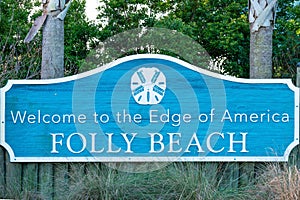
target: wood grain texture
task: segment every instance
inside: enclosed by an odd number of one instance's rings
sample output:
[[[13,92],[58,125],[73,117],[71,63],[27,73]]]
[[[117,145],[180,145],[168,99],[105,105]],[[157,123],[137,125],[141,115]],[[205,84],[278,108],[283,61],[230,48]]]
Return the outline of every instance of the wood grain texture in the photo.
[[[9,156],[6,152],[5,159],[6,163],[6,172],[5,183],[6,183],[5,187],[6,193],[9,195],[5,198],[14,198],[16,194],[21,194],[22,190],[22,164],[15,163],[11,163],[9,160]]]
[[[186,159],[205,161],[205,157],[218,157],[224,161],[229,157],[228,161],[241,158],[244,162],[249,156],[254,159],[272,156],[276,159],[285,156],[286,149],[295,139],[295,92],[284,82],[265,82],[250,83],[220,79],[199,73],[172,62],[158,59],[143,59],[122,63],[105,71],[91,75],[82,79],[50,84],[14,84],[6,94],[6,141],[14,150],[15,157],[35,157],[52,158],[51,162],[58,161],[54,158],[70,161],[64,157],[74,158],[74,161],[84,161],[85,157],[99,161],[114,161],[123,157],[130,156],[141,160],[132,160],[132,162],[149,160],[153,161],[154,157],[165,157],[176,158],[184,155]],[[132,97],[130,85],[131,78],[139,66],[157,65],[167,78],[167,88],[160,104],[161,108],[157,110],[150,105],[139,105]],[[164,138],[165,147],[163,151],[153,154],[151,150],[151,139],[149,133],[153,133]],[[168,153],[170,133],[180,133],[181,147],[175,147],[183,151]],[[122,133],[130,134],[137,133],[137,137],[133,140],[132,149],[133,154],[126,154],[127,147]],[[190,152],[184,152],[195,132],[203,150],[194,149]],[[242,133],[247,133],[247,148],[243,152],[240,144],[235,144],[236,150],[230,149],[230,141],[242,139]],[[140,123],[133,122],[133,117],[136,113],[140,115],[142,119]],[[190,115],[191,120],[185,123],[182,117],[186,114]],[[55,143],[57,150],[53,148],[53,140],[59,141],[62,138],[62,144]],[[160,116],[168,115],[169,120],[164,122]],[[103,114],[108,118],[107,122],[100,121]],[[198,119],[201,114],[207,119],[203,121]],[[117,153],[111,153],[118,148],[124,150]],[[80,114],[85,116],[83,123],[79,118]],[[216,150],[222,150],[216,153],[212,150],[211,146]],[[234,134],[234,139],[230,139],[230,133]],[[207,145],[207,139],[213,137],[214,141],[209,140]],[[55,138],[52,134],[61,134]],[[17,117],[27,115],[24,119]],[[65,145],[72,140],[70,146]],[[96,150],[103,149],[100,154]],[[282,135],[282,129],[287,133]],[[265,137],[262,143],[260,137]],[[68,116],[72,115],[72,121]],[[81,160],[75,160],[78,156]],[[96,136],[92,137],[93,132]]]
[[[5,179],[6,175],[6,171],[5,164],[6,166],[5,157],[5,148],[4,150],[2,146],[0,146],[0,197],[4,197],[5,191],[5,186],[6,181]]]
[[[39,182],[38,177],[39,174],[38,173],[39,169],[37,164],[28,163],[22,165],[22,191],[29,197],[34,198],[38,198],[38,186]]]
[[[54,164],[54,178],[55,176],[54,183],[54,199],[66,199],[68,198],[69,184],[69,173],[68,175],[69,169],[69,164]]]
[[[259,79],[268,78],[272,78],[272,44],[273,26],[270,26],[266,27],[262,27],[256,32],[251,33],[250,40],[250,78],[261,78]]]
[[[218,84],[210,82],[209,78],[204,76],[199,77],[188,70],[181,68],[180,72],[185,76],[191,78],[189,83],[195,92],[195,97],[200,103],[198,108],[191,103],[188,89],[182,85],[178,78],[171,79],[170,89],[167,94],[167,103],[161,105],[171,109],[171,113],[182,112],[175,106],[178,102],[173,98],[175,91],[183,98],[179,99],[186,104],[187,113],[200,108],[201,112],[209,112],[212,105],[207,96],[212,95],[222,98],[221,92],[225,92],[227,96],[226,106],[231,111],[242,111],[248,114],[254,112],[265,112],[270,108],[265,105],[274,105],[275,112],[289,111],[293,114],[294,106],[294,98],[286,102],[293,94],[286,84],[258,84],[240,83],[224,80],[224,88],[218,88]],[[0,187],[5,188],[8,192],[13,188],[20,193],[27,191],[35,193],[44,199],[68,199],[68,190],[76,184],[76,180],[84,177],[86,173],[100,173],[102,164],[96,163],[61,163],[57,164],[35,163],[14,164],[10,163],[8,155],[4,149],[3,159],[0,151],[0,171],[3,167],[3,175],[0,179]],[[27,108],[28,112],[36,113],[37,108],[43,108],[41,111],[61,114],[70,112],[73,108],[69,104],[74,94],[67,87],[73,88],[74,84],[69,82],[62,84],[57,83],[51,84],[29,84],[24,87],[21,83],[14,85],[12,90],[7,93],[8,100],[6,107],[12,109],[20,110]],[[99,113],[104,112],[111,108],[111,97],[114,95],[112,91],[117,83],[119,77],[125,77],[117,93],[117,97],[124,97],[124,102],[130,95],[130,89],[122,86],[130,83],[130,76],[125,76],[127,69],[123,65],[116,71],[106,71],[102,79],[96,76],[89,77],[77,85],[77,97],[78,112],[89,111],[95,111],[85,107],[94,91],[100,92],[94,96],[97,100],[95,106]],[[196,164],[207,178],[212,181],[212,185],[219,185],[226,189],[235,189],[246,185],[255,178],[256,163],[248,163],[204,162]],[[249,132],[258,128],[264,136],[258,139],[264,143],[270,137],[273,141],[279,140],[278,144],[288,144],[293,139],[279,138],[284,130],[293,130],[292,126],[286,129],[276,123],[272,123],[273,129],[267,129],[268,123],[232,123],[226,122],[223,130],[238,131],[246,127]],[[63,124],[57,127],[53,126],[44,127],[39,125],[24,124],[19,127],[11,129],[15,135],[7,136],[8,141],[13,142],[17,138],[20,142],[25,140],[24,134],[34,137],[41,133],[38,138],[42,138],[51,130],[69,132],[76,131],[73,124]],[[29,152],[35,148],[40,148],[38,152],[44,155],[46,151],[36,144],[42,144],[46,146],[47,142],[38,143],[31,142],[27,147],[25,141],[22,149]],[[290,155],[290,162],[294,159],[299,167],[299,144]],[[131,98],[129,107],[133,109],[133,113],[147,114],[148,110],[144,108],[134,109],[134,102]],[[145,164],[141,163],[135,166],[133,162],[125,167],[135,170],[145,166],[153,167],[152,162]],[[119,127],[112,125],[103,126],[103,131],[120,131]],[[209,127],[203,123],[199,126],[206,131]],[[136,143],[137,149],[143,149],[140,141]],[[173,126],[168,126],[166,131],[175,130]],[[210,88],[205,84],[204,79],[211,83]],[[15,198],[6,192],[6,198]],[[94,131],[90,128],[83,127],[85,131]],[[254,140],[256,136],[249,136],[249,140]],[[114,163],[115,168],[123,163]],[[96,85],[92,85],[94,81],[99,81]],[[253,142],[253,147],[260,147]],[[216,144],[215,148],[223,147]],[[54,99],[48,99],[48,94]],[[119,105],[123,106],[121,98]],[[240,102],[248,98],[245,103]],[[216,105],[216,109],[222,109]],[[11,115],[8,113],[6,119]],[[215,114],[222,114],[222,111]],[[20,150],[18,153],[25,153]],[[86,87],[78,87],[84,85]],[[112,110],[109,114],[113,114]]]
[[[44,199],[53,199],[54,195],[54,178],[55,180],[54,171],[54,164],[42,163],[41,164],[37,164],[35,165],[39,165],[39,177],[38,175],[39,181],[39,191],[42,195]]]
[[[41,77],[42,79],[46,79],[63,77],[64,75],[64,21],[55,18],[51,16],[48,16],[45,23],[43,30],[42,53],[42,58]]]

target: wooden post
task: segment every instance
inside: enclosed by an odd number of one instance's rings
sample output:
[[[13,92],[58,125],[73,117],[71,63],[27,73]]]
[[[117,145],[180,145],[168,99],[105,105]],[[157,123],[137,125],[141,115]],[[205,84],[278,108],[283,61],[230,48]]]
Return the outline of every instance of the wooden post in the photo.
[[[23,193],[27,195],[27,197],[34,198],[38,198],[38,165],[36,164],[26,163],[28,164],[23,164],[22,173],[22,189]]]
[[[277,0],[248,0],[249,10],[250,36],[250,56],[249,54],[250,62],[250,78],[257,79],[261,79],[272,78],[272,41],[273,29],[275,18],[277,4]],[[255,163],[247,163],[245,164],[240,164],[240,171],[241,175],[240,180],[241,185],[247,185],[248,183],[253,181],[254,177]]]
[[[300,61],[299,64],[298,62],[296,66],[297,68],[297,75],[296,86],[299,87],[300,87]]]
[[[290,154],[293,156],[293,160],[291,161],[293,165],[296,165],[299,169],[300,165],[300,145],[298,145],[293,152],[293,154]],[[296,79],[296,86],[299,87],[300,87],[300,62],[298,62],[296,66],[297,70]]]
[[[250,33],[250,78],[272,78],[272,41],[273,29],[277,4],[277,0],[248,0],[249,7],[249,11]]]
[[[262,78],[260,79],[268,78],[272,78],[272,43],[273,27],[269,26],[270,27],[262,27],[259,31],[251,33],[250,40],[250,78]]]
[[[64,163],[62,164],[58,163],[53,165],[54,169],[54,177],[55,177],[54,181],[54,185],[53,190],[54,188],[53,195],[54,194],[53,198],[56,199],[66,199],[68,198],[69,186],[69,165],[68,163]]]
[[[53,182],[54,176],[54,168],[53,164],[47,163],[41,163],[43,164],[39,164],[39,191],[45,200],[46,199],[53,199],[54,193],[54,180]]]
[[[41,78],[44,79],[59,78],[64,76],[64,21],[61,20],[57,18],[55,18],[50,15],[47,18],[43,31],[42,57],[42,59]]]
[[[5,181],[6,185],[5,189],[6,195],[9,195],[5,198],[16,198],[16,195],[21,193],[22,187],[21,189],[22,181],[22,164],[15,163],[11,163],[10,160],[10,158],[8,152],[6,151],[5,157],[6,165],[5,167],[6,171],[5,176],[6,174]]]
[[[6,184],[5,178],[6,174],[5,167],[6,164],[5,159],[5,152],[6,152],[4,148],[1,145],[0,147],[0,196],[1,194],[0,198],[2,196],[4,196],[5,192],[5,186],[6,188],[5,182]],[[2,120],[0,115],[0,123],[2,123]],[[1,99],[0,101],[0,106],[1,104]],[[0,134],[2,134],[1,132]]]
[[[38,32],[41,27],[43,27],[42,56],[41,79],[50,79],[59,78],[64,76],[64,19],[68,10],[70,7],[72,0],[42,0],[43,8],[43,15],[37,18],[34,23],[32,27],[26,37],[24,41],[26,43],[32,41],[35,36]],[[52,199],[56,197],[55,195],[59,198],[64,198],[58,194],[55,194],[54,196],[55,190],[54,188],[61,189],[61,187],[60,183],[53,180],[54,175],[57,170],[53,164],[28,164],[24,165],[25,169],[25,173],[26,177],[23,178],[24,185],[23,189],[35,189],[37,186],[45,199]],[[57,174],[63,174],[68,172],[68,164],[64,164],[59,169],[67,169],[62,171]],[[29,184],[34,180],[39,181],[39,186]]]
[[[5,151],[1,145],[0,148],[0,197],[4,197],[3,196],[5,192]]]
[[[59,78],[64,76],[64,21],[57,16],[63,8],[57,8],[54,6],[59,5],[54,1],[45,1],[44,7],[45,11],[48,15],[44,25],[43,32],[42,56],[41,79],[48,79]],[[64,198],[59,193],[55,194],[56,192],[60,192],[59,190],[65,189],[63,183],[56,180],[54,180],[54,176],[66,176],[63,174],[67,173],[68,165],[66,164],[39,164],[39,172],[40,190],[44,198],[48,199],[59,198]],[[52,10],[55,8],[56,10]],[[59,179],[60,181],[63,179]]]

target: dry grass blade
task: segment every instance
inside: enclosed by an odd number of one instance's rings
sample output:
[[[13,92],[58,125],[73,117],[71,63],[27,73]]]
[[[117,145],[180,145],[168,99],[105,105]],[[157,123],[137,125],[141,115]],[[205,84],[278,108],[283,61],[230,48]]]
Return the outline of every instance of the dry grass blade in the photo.
[[[296,200],[300,198],[300,173],[299,169],[295,166],[291,166],[276,164],[271,164],[265,172],[261,175],[257,186],[260,191],[262,191],[259,196],[259,199],[264,199],[285,200]]]

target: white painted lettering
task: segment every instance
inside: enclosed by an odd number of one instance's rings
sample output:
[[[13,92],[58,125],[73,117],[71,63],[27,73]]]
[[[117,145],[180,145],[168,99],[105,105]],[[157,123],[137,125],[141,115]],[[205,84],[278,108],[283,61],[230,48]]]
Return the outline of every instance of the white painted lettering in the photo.
[[[289,115],[287,113],[283,113],[282,116],[282,122],[286,123],[289,122]]]
[[[108,133],[106,134],[108,137],[108,148],[107,153],[117,153],[121,151],[121,148],[119,148],[115,150],[113,150],[113,140],[112,139],[114,134],[112,133]]]
[[[215,132],[213,133],[209,135],[208,135],[206,143],[208,150],[213,153],[219,153],[223,151],[224,149],[224,147],[220,148],[222,149],[217,150],[213,149],[212,144],[212,140],[213,136],[217,136],[218,138],[218,136],[224,139],[224,135],[223,133]]]
[[[63,141],[62,139],[64,138],[64,134],[62,133],[54,133],[50,134],[52,135],[52,149],[51,153],[59,153],[56,148],[56,146],[58,143],[61,147],[62,145],[62,141]],[[57,137],[59,136],[61,137],[59,141],[57,141]]]
[[[97,133],[89,133],[89,134],[91,137],[91,151],[89,152],[94,153],[102,153],[104,150],[104,148],[100,149],[101,150],[96,150],[96,137]]]
[[[254,113],[253,112],[250,116],[250,122],[256,123],[258,120],[258,114]]]
[[[248,133],[242,133],[244,132],[239,133],[242,135],[242,140],[238,141],[234,140],[234,137],[235,133],[233,132],[229,133],[228,133],[230,137],[230,143],[229,141],[230,145],[229,150],[228,152],[232,152],[232,153],[236,152],[233,147],[234,144],[242,144],[242,150],[239,152],[249,152],[246,148],[247,144],[246,146],[247,139],[246,141],[247,138],[246,137]]]
[[[14,115],[13,111],[10,111],[13,122],[15,124],[19,121],[22,123],[24,123],[26,117],[27,111],[24,111],[22,116],[20,111],[18,111],[17,110],[16,115]]]
[[[138,133],[132,133],[132,136],[130,140],[129,140],[127,136],[129,134],[125,133],[121,133],[121,134],[123,137],[127,145],[127,151],[126,149],[125,153],[133,153],[133,151],[131,149],[131,144],[137,134]]]
[[[86,148],[87,142],[85,136],[79,133],[74,133],[70,135],[67,139],[67,144],[66,142],[68,150],[73,153],[76,154],[82,153]],[[72,148],[71,144],[71,140],[74,136],[78,136],[80,139],[82,143],[82,146],[80,150],[76,151]]]
[[[181,133],[168,133],[169,137],[169,151],[167,152],[172,153],[178,153],[182,151],[182,148],[180,148],[176,150],[174,150],[174,144],[178,145],[178,146],[180,145],[180,141],[179,139],[175,140],[174,139],[176,136],[180,138],[181,138]]]
[[[183,121],[186,123],[190,123],[191,121],[192,116],[189,114],[184,114],[183,117]]]
[[[233,122],[233,121],[228,110],[226,109],[221,120],[221,122],[223,122],[227,120],[231,121],[229,122]]]
[[[192,152],[189,150],[191,146],[196,146],[198,149],[197,153],[198,152],[204,152],[201,146],[198,138],[196,134],[195,132],[192,136],[186,149],[184,152]],[[194,142],[196,143],[193,143]]]
[[[136,123],[141,123],[142,120],[142,116],[139,114],[135,114],[133,118],[133,121]]]
[[[161,134],[157,133],[149,133],[149,134],[151,138],[151,142],[150,144],[151,148],[149,152],[150,153],[159,153],[163,151],[164,149],[164,144],[162,143],[163,137]],[[155,144],[160,145],[160,146],[159,150],[155,150]],[[155,136],[158,136],[159,139],[157,140],[155,140]]]
[[[158,112],[158,110],[150,110],[149,115],[150,119],[150,123],[157,123],[158,122],[156,118],[159,116],[157,115],[155,115],[154,112]]]

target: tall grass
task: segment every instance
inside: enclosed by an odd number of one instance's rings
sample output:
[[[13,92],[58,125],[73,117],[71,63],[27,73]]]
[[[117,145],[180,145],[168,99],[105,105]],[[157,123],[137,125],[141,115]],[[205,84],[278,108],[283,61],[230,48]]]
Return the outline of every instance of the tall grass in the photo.
[[[289,166],[286,164],[282,165],[278,164],[270,164],[264,172],[259,176],[258,182],[256,186],[259,192],[257,196],[258,199],[262,199],[283,200],[296,200],[300,199],[300,170],[295,166]]]
[[[37,191],[32,191],[25,189],[26,190],[22,190],[19,182],[15,182],[15,183],[10,185],[10,186],[5,187],[1,187],[0,194],[0,200],[1,198],[10,199],[14,199],[31,200],[42,200],[44,199],[42,195]]]
[[[135,199],[171,200],[175,199],[182,200],[190,199],[197,200],[287,200],[295,200],[300,199],[300,170],[294,165],[276,163],[266,164],[256,170],[255,177],[252,182],[246,183],[240,180],[245,174],[235,177],[230,177],[231,171],[235,169],[239,170],[240,165],[236,163],[172,163],[161,169],[154,171],[139,173],[126,172],[117,170],[100,163],[94,163],[80,164],[69,164],[67,175],[69,177],[61,177],[61,181],[68,181],[58,185],[65,185],[60,192],[56,191],[54,199],[96,200]],[[21,190],[17,183],[10,188],[2,188],[1,198],[26,199],[45,199],[39,191],[28,191]]]
[[[218,170],[217,168],[209,167],[209,164],[193,163],[173,163],[164,168],[157,171],[145,173],[133,173],[121,172],[102,165],[95,165],[97,169],[96,171],[94,166],[91,170],[87,170],[85,175],[80,179],[76,178],[81,174],[75,174],[70,178],[76,183],[71,186],[68,199],[153,199],[157,199],[161,200],[168,199],[196,199],[200,200],[209,199],[248,199],[252,196],[248,193],[246,193],[241,189],[222,189],[220,186],[221,179],[217,176]],[[211,166],[216,165],[217,164],[211,164]]]

